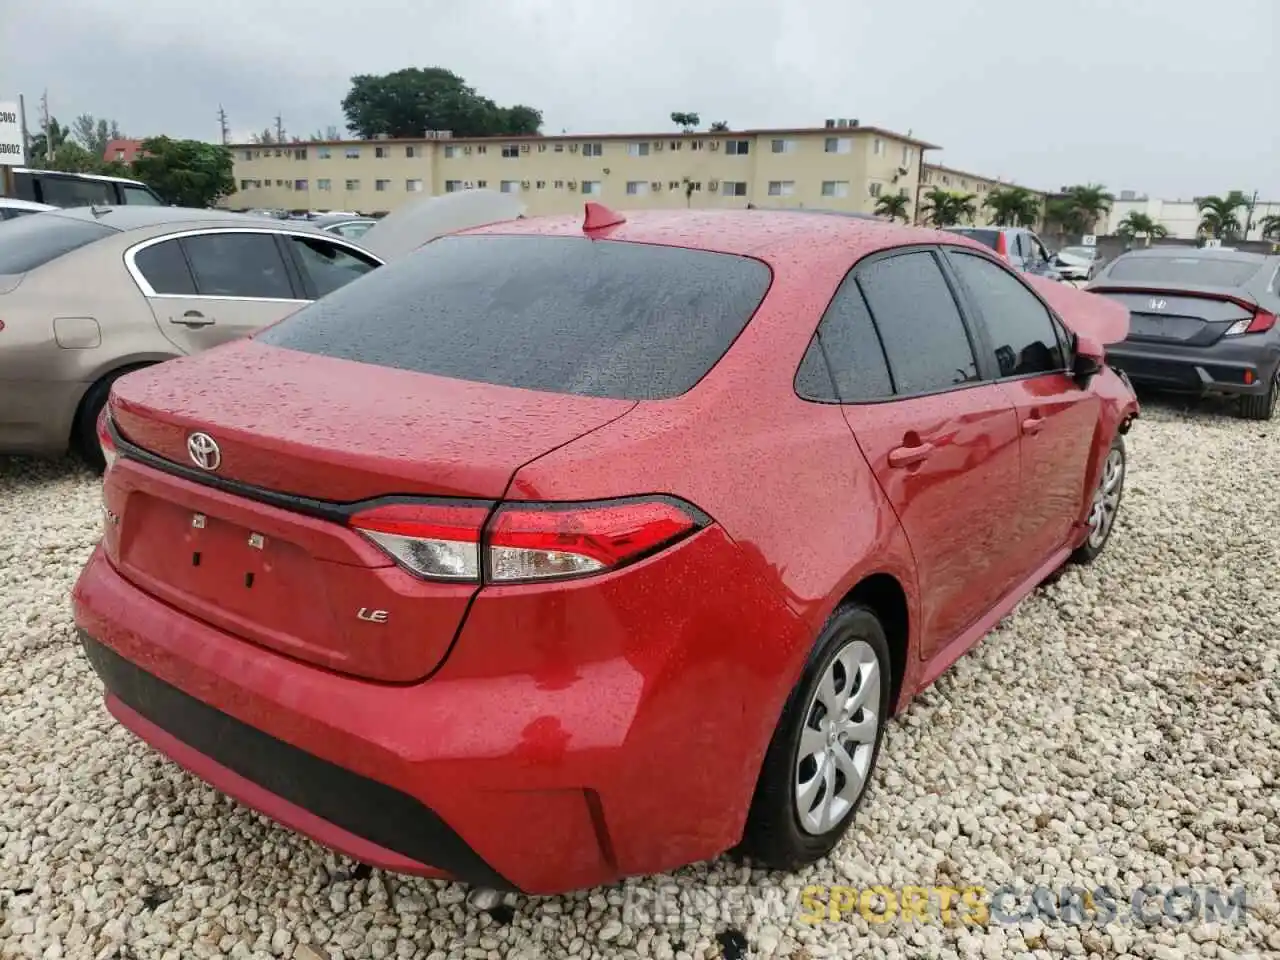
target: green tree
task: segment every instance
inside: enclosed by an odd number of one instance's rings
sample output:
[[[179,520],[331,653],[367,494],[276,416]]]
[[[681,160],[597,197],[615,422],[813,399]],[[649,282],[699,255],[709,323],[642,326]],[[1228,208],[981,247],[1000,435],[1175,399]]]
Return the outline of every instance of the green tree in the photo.
[[[1063,194],[1074,213],[1073,224],[1081,229],[1070,232],[1095,233],[1098,221],[1110,210],[1115,197],[1101,184],[1090,183],[1068,187]]]
[[[211,205],[217,200],[234,192],[233,161],[231,152],[223,146],[190,140],[174,140],[160,135],[143,141],[140,152],[133,165],[134,175],[149,185],[168,203],[189,207],[203,208]]]
[[[1260,220],[1258,225],[1261,231],[1261,236],[1265,239],[1273,239],[1280,240],[1280,215],[1269,215],[1264,217]]]
[[[977,195],[948,191],[935,186],[925,196],[925,202],[920,210],[922,214],[933,226],[941,228],[956,225],[967,219],[971,224],[977,211]]]
[[[903,223],[908,223],[910,219],[909,208],[909,197],[904,194],[885,194],[878,197],[874,212],[880,216],[886,217],[892,221],[901,219]]]
[[[71,129],[71,136],[91,154],[103,159],[108,145],[112,140],[122,139],[124,135],[116,121],[103,118],[96,118],[90,114],[82,114],[74,120]]]
[[[1199,230],[1209,236],[1221,239],[1231,239],[1241,234],[1242,230],[1236,211],[1249,205],[1249,199],[1242,191],[1232,190],[1225,197],[1208,196],[1197,199],[1197,207],[1202,215]]]
[[[699,114],[695,112],[673,112],[670,116],[671,121],[682,129],[684,133],[694,132],[701,122]]]
[[[46,156],[51,153],[55,154],[61,145],[70,139],[70,132],[67,126],[59,124],[55,117],[51,116],[45,129],[31,139],[28,153],[29,159],[33,166],[39,166],[46,163]]]
[[[542,121],[541,111],[523,104],[502,108],[466,84],[463,78],[444,68],[406,68],[383,75],[359,75],[352,78],[350,91],[341,103],[349,128],[356,136],[366,139],[381,135],[407,138],[422,137],[427,130],[448,130],[459,137],[539,134]]]
[[[102,173],[104,165],[101,153],[94,154],[72,140],[68,139],[60,144],[55,150],[52,159],[42,162],[50,169],[69,172],[84,173]]]
[[[310,141],[314,142],[319,141],[336,141],[341,139],[341,134],[338,127],[333,125],[329,125],[323,130],[318,129],[310,136]]]
[[[276,142],[276,138],[274,132],[269,128],[265,128],[259,133],[250,134],[250,141],[257,144],[272,144]]]
[[[1138,235],[1144,235],[1149,239],[1159,239],[1168,236],[1168,229],[1145,213],[1134,211],[1126,215],[1124,219],[1117,225],[1117,232],[1121,235],[1131,238]]]
[[[711,124],[709,128],[710,132],[728,132],[730,129],[729,124],[725,121],[716,121]]]
[[[1034,192],[1023,187],[1011,186],[995,188],[989,192],[983,202],[983,206],[991,211],[993,223],[1000,226],[1034,226],[1040,217],[1040,200]]]
[[[1083,235],[1086,231],[1083,216],[1066,195],[1049,198],[1045,203],[1045,216],[1046,224],[1056,229],[1060,233],[1070,235]]]

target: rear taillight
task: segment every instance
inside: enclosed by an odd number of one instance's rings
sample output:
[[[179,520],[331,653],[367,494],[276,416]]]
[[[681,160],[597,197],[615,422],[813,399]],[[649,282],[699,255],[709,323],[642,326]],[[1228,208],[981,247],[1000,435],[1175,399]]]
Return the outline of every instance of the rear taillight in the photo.
[[[1240,320],[1230,326],[1223,336],[1235,336],[1245,334],[1268,332],[1276,325],[1277,319],[1276,315],[1264,310],[1258,310],[1253,317]]]
[[[104,473],[112,467],[118,459],[119,454],[109,428],[109,414],[105,405],[96,422],[96,433],[98,442],[104,458],[105,466]]]
[[[488,520],[491,505],[424,501],[379,505],[354,515],[349,523],[403,567],[425,579],[477,582],[510,583],[574,578],[610,571],[647,557],[698,531],[710,521],[700,511],[672,497],[643,497],[591,503],[522,503],[501,505]]]
[[[997,254],[1008,261],[1008,247],[1006,235],[1002,232],[997,232],[996,245],[995,249]]]

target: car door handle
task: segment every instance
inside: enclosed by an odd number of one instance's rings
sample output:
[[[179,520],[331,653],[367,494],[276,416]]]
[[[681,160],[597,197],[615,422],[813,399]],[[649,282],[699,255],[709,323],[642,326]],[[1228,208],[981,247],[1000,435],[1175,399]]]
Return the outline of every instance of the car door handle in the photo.
[[[213,318],[208,318],[198,311],[191,310],[186,312],[180,317],[171,317],[170,322],[174,324],[181,325],[191,328],[200,328],[216,324]]]
[[[1022,421],[1022,427],[1024,434],[1033,435],[1038,433],[1044,424],[1044,418],[1038,414],[1034,414]]]
[[[895,448],[888,455],[888,462],[891,467],[900,468],[921,462],[929,457],[934,448],[932,443],[925,442],[920,444]]]

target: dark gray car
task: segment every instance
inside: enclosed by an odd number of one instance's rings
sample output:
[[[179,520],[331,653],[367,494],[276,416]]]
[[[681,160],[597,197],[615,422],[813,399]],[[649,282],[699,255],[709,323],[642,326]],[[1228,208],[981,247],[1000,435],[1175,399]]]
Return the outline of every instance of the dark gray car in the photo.
[[[1102,268],[1086,289],[1120,302],[1131,311],[1130,334],[1124,342],[1107,347],[1108,362],[1125,372],[1134,383],[1189,393],[1238,395],[1241,399],[1240,414],[1248,419],[1269,420],[1275,414],[1280,388],[1280,327],[1276,326],[1280,305],[1280,256],[1222,250],[1166,247],[1136,250],[1121,255]]]

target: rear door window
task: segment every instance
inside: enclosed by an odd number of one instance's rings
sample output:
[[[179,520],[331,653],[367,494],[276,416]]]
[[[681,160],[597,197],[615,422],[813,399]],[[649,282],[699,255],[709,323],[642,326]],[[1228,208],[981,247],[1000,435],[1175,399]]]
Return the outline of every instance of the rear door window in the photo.
[[[122,200],[125,205],[146,205],[159,206],[163,205],[163,201],[148,188],[141,186],[129,184],[119,184]]]
[[[42,202],[64,208],[97,205],[113,205],[116,201],[113,184],[108,181],[85,179],[44,174],[37,174],[42,194]]]
[[[199,296],[263,299],[297,299],[274,234],[242,232],[238,233],[211,233],[189,236],[181,241],[195,279],[196,291]]]
[[[197,291],[191,270],[182,251],[180,240],[174,239],[148,246],[136,252],[133,258],[134,266],[155,294],[185,296],[195,296]]]
[[[980,377],[968,333],[956,302],[933,254],[921,251],[880,259],[857,270],[858,282],[882,340],[896,394],[907,395],[935,392],[978,381]]]
[[[260,342],[306,352],[447,377],[550,392],[640,400],[667,398],[684,393],[710,371],[749,322],[769,287],[771,272],[762,262],[745,257],[673,247],[581,238],[483,235],[440,238],[318,301],[257,335]]]
[[[807,399],[827,401],[854,402],[882,399],[893,395],[893,385],[883,348],[855,276],[851,273],[843,282],[824,314],[814,338],[802,361],[796,380],[797,393]]]
[[[0,235],[0,275],[24,273],[44,265],[74,250],[119,232],[100,223],[47,213],[37,216],[26,216],[6,223]]]
[[[311,298],[324,296],[369,272],[377,266],[377,262],[367,257],[357,255],[348,248],[319,238],[285,237],[296,256],[305,281],[312,287],[306,291]]]
[[[1062,371],[1066,365],[1055,324],[1046,308],[1022,283],[1003,268],[981,256],[952,250],[948,256],[988,335],[1000,377],[1017,377]]]

